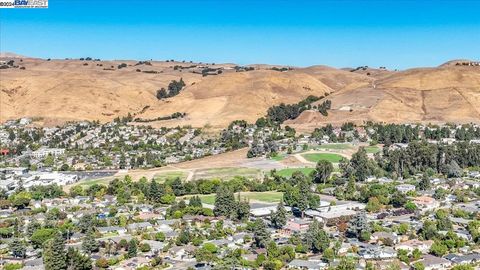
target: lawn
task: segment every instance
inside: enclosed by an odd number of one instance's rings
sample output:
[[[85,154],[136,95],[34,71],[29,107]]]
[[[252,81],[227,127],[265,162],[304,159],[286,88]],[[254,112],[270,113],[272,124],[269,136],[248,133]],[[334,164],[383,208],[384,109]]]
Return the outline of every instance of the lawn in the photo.
[[[307,160],[311,162],[317,162],[320,160],[325,160],[329,161],[333,163],[337,163],[341,161],[343,158],[343,157],[337,154],[327,153],[313,153],[309,154],[303,154],[302,156]]]
[[[380,148],[376,146],[368,146],[366,147],[365,148],[366,152],[369,153],[375,154],[376,153],[380,152]]]
[[[161,182],[165,182],[163,181],[174,179],[178,177],[182,180],[185,180],[187,177],[188,173],[183,171],[170,171],[166,172],[160,172],[156,174],[155,174],[154,178],[158,181]]]
[[[271,157],[270,159],[277,161],[280,161],[284,159],[285,157],[285,155],[278,154],[278,155]]]
[[[249,178],[257,178],[261,176],[261,171],[258,169],[249,168],[233,167],[229,167],[225,168],[221,168],[201,169],[195,171],[194,179],[209,179],[216,178],[224,180],[229,180],[236,176],[243,176]]]
[[[303,173],[303,174],[308,176],[312,172],[314,171],[314,168],[288,168],[284,169],[277,171],[278,175],[285,177],[291,177],[294,172],[299,171]]]
[[[349,144],[341,143],[337,144],[323,144],[318,146],[319,149],[324,149],[339,150],[343,150],[350,149],[353,147]]]
[[[268,192],[242,192],[240,193],[240,197],[241,199],[252,200],[269,203],[277,203],[281,201],[283,197],[283,193],[281,192],[270,191]],[[214,204],[216,195],[214,194],[211,194],[207,195],[199,195],[200,198],[203,203],[208,204]],[[238,193],[235,193],[235,198],[238,198]],[[190,196],[186,196],[187,199]]]

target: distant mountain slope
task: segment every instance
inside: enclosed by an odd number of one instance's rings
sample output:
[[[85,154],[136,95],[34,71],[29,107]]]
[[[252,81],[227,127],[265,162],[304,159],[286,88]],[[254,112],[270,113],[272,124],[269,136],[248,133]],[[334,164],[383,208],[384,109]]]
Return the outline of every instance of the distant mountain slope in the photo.
[[[425,122],[457,122],[461,123],[468,122],[480,122],[480,67],[445,65],[438,68],[429,68],[413,69],[394,73],[384,78],[373,81],[371,86],[337,91],[328,98],[332,100],[332,108],[329,112],[329,117],[324,117],[319,112],[306,111],[296,119],[286,123],[298,129],[305,129],[309,130],[325,123],[341,123],[347,121],[353,121],[358,123],[369,120],[374,121],[402,123]]]
[[[130,113],[144,119],[151,119],[172,114],[176,112],[187,112],[187,118],[174,121],[161,121],[152,124],[161,125],[189,124],[201,127],[207,125],[218,128],[224,127],[234,120],[241,119],[252,121],[264,114],[269,107],[282,102],[295,103],[310,95],[322,95],[333,90],[309,74],[268,70],[259,70],[240,72],[235,72],[232,65],[208,65],[209,68],[224,68],[223,74],[204,76],[198,73],[207,66],[202,64],[163,62],[153,62],[149,65],[136,65],[137,61],[100,61],[23,59],[14,63],[20,68],[1,69],[0,106],[0,121],[25,116],[35,116],[42,117],[49,123],[73,120],[95,120],[108,121],[118,116],[125,116]],[[181,77],[186,82],[186,86],[178,96],[159,101],[154,94],[162,87],[166,88],[171,80],[179,80]],[[195,66],[199,67],[190,69],[175,68],[175,66]],[[127,67],[117,69],[121,63],[126,63]]]
[[[31,58],[26,56],[25,56],[10,52],[0,52],[0,58]]]
[[[185,118],[150,122],[153,126],[191,125],[197,127],[209,126],[215,129],[224,127],[234,120],[243,119],[252,122],[264,115],[269,107],[282,103],[295,103],[310,95],[321,96],[330,92],[329,98],[332,102],[332,109],[327,117],[313,111],[305,111],[296,119],[285,122],[295,128],[308,130],[326,123],[342,123],[348,121],[362,122],[367,120],[387,122],[480,122],[480,67],[456,65],[454,61],[436,68],[420,68],[394,72],[383,69],[339,69],[323,66],[299,68],[282,72],[274,70],[268,65],[253,65],[256,69],[252,71],[235,72],[235,64],[211,65],[197,63],[169,62],[106,61],[21,59],[3,56],[0,61],[14,60],[14,67],[0,69],[0,121],[26,116],[43,118],[46,125],[73,120],[94,120],[109,121],[118,116],[125,116],[129,113],[143,119],[152,119],[180,112],[187,114]],[[177,96],[159,101],[155,95],[157,90],[180,78],[185,81],[186,86]],[[205,76],[201,74],[216,74],[219,67],[222,74]],[[123,62],[127,66],[118,69]]]

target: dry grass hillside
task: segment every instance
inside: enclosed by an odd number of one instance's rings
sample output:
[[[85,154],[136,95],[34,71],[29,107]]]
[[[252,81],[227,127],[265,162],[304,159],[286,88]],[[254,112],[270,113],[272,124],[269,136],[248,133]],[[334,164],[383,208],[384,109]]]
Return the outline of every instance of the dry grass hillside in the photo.
[[[324,117],[319,112],[306,111],[297,118],[286,123],[301,130],[310,130],[327,122],[339,124],[348,120],[359,123],[370,120],[383,122],[406,123],[420,122],[433,123],[455,122],[459,123],[472,122],[480,122],[480,67],[467,66],[443,65],[437,68],[421,68],[392,73],[371,81],[370,85],[352,89],[343,89],[334,93],[328,98],[332,100],[332,108],[329,112],[329,117]]]
[[[135,61],[121,61],[47,60],[17,57],[13,54],[3,54],[0,60],[3,64],[14,59],[14,67],[0,69],[0,121],[22,117],[36,117],[42,119],[41,124],[49,125],[72,120],[92,120],[109,121],[118,116],[125,116],[129,113],[143,119],[152,119],[178,112],[186,113],[186,118],[151,122],[153,126],[191,125],[197,127],[211,127],[215,129],[224,127],[234,120],[243,119],[252,122],[264,114],[270,106],[282,103],[295,103],[310,95],[320,96],[329,93],[332,106],[328,118],[315,111],[305,111],[296,119],[285,123],[300,129],[308,130],[327,123],[341,123],[347,121],[362,122],[366,120],[389,122],[478,122],[480,118],[480,66],[457,66],[453,61],[436,68],[419,68],[396,72],[380,69],[343,70],[324,66],[314,66],[306,68],[296,68],[282,72],[273,70],[271,65],[252,65],[253,71],[234,72],[234,64],[212,64],[152,61],[146,64]],[[154,96],[157,90],[180,78],[185,81],[186,87],[175,97],[159,100]],[[217,75],[201,76],[204,68],[221,69],[222,73]],[[117,68],[122,63],[128,65],[122,69]]]
[[[294,103],[310,95],[322,95],[333,90],[309,74],[293,72],[283,72],[264,69],[244,72],[235,72],[232,64],[213,65],[173,62],[153,62],[149,65],[142,64],[136,65],[138,61],[99,61],[20,59],[14,58],[17,68],[0,69],[0,121],[22,117],[39,117],[47,125],[73,120],[93,120],[108,121],[118,116],[126,116],[129,112],[140,118],[149,119],[170,115],[175,112],[186,112],[188,117],[178,120],[152,122],[151,125],[191,125],[199,127],[208,126],[220,128],[237,119],[254,121],[271,106],[282,102]],[[157,90],[168,85],[171,80],[185,80],[186,86],[178,96],[163,100],[158,100],[155,95]],[[218,75],[202,76],[201,70],[206,67],[223,69],[223,73]],[[175,69],[175,66],[197,66],[193,68]],[[125,63],[128,67],[117,69],[120,63]],[[9,61],[8,57],[1,61]]]

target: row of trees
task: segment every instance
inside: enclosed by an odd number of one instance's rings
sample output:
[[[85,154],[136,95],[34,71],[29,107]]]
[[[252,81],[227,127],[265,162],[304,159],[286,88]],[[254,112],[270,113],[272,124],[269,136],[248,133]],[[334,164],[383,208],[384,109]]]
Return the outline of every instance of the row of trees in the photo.
[[[400,176],[412,175],[416,173],[424,172],[427,170],[432,170],[436,172],[442,173],[450,177],[459,177],[462,173],[462,168],[472,167],[480,165],[480,145],[466,142],[460,142],[449,145],[435,144],[430,144],[426,142],[412,142],[405,148],[393,150],[385,151],[382,157],[377,157],[377,162],[382,169],[390,173],[395,173]]]
[[[369,176],[381,176],[387,174],[406,177],[419,173],[423,173],[427,171],[434,173],[441,173],[449,177],[460,177],[463,172],[462,168],[480,166],[480,145],[475,143],[461,142],[454,143],[450,145],[428,143],[424,141],[412,141],[406,148],[390,149],[384,149],[383,155],[376,155],[374,160],[368,158],[366,150],[362,147],[354,154],[350,160],[342,160],[339,164],[345,178],[353,177],[357,181],[363,181]]]
[[[159,90],[157,90],[156,95],[157,99],[163,99],[175,96],[179,94],[180,92],[186,85],[182,78],[181,77],[179,81],[173,80],[170,82],[167,88],[168,89],[162,88]]]
[[[222,185],[217,189],[213,213],[214,211],[215,216],[224,216],[231,219],[236,220],[246,220],[249,215],[250,207],[249,203],[245,200],[241,200],[239,192],[238,196],[238,200],[235,200],[233,190],[230,186],[226,185]]]
[[[420,127],[418,126],[412,127],[411,125],[383,124],[379,124],[367,123],[367,130],[373,130],[373,132],[369,132],[369,136],[373,141],[387,145],[387,146],[393,143],[407,143],[421,139],[420,138]]]
[[[282,103],[271,107],[267,110],[266,122],[274,124],[280,124],[289,119],[294,119],[298,117],[303,110],[312,109],[311,104],[316,101],[322,99],[323,97],[310,96],[296,104],[287,104]]]

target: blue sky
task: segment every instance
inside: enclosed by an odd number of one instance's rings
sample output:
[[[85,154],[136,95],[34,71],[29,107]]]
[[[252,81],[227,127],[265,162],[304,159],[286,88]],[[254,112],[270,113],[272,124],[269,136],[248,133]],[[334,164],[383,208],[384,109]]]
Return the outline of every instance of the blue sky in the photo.
[[[323,64],[338,67],[351,67],[366,65],[373,67],[384,66],[401,69],[419,66],[435,66],[448,60],[461,58],[480,59],[480,0],[460,1],[413,1],[369,1],[365,0],[349,1],[328,1],[212,0],[169,1],[137,0],[96,1],[88,0],[49,0],[49,9],[0,9],[0,50],[15,52],[24,55],[47,58],[84,57],[88,56],[105,59],[168,59],[210,62],[233,62],[241,64],[262,63],[304,66]]]

